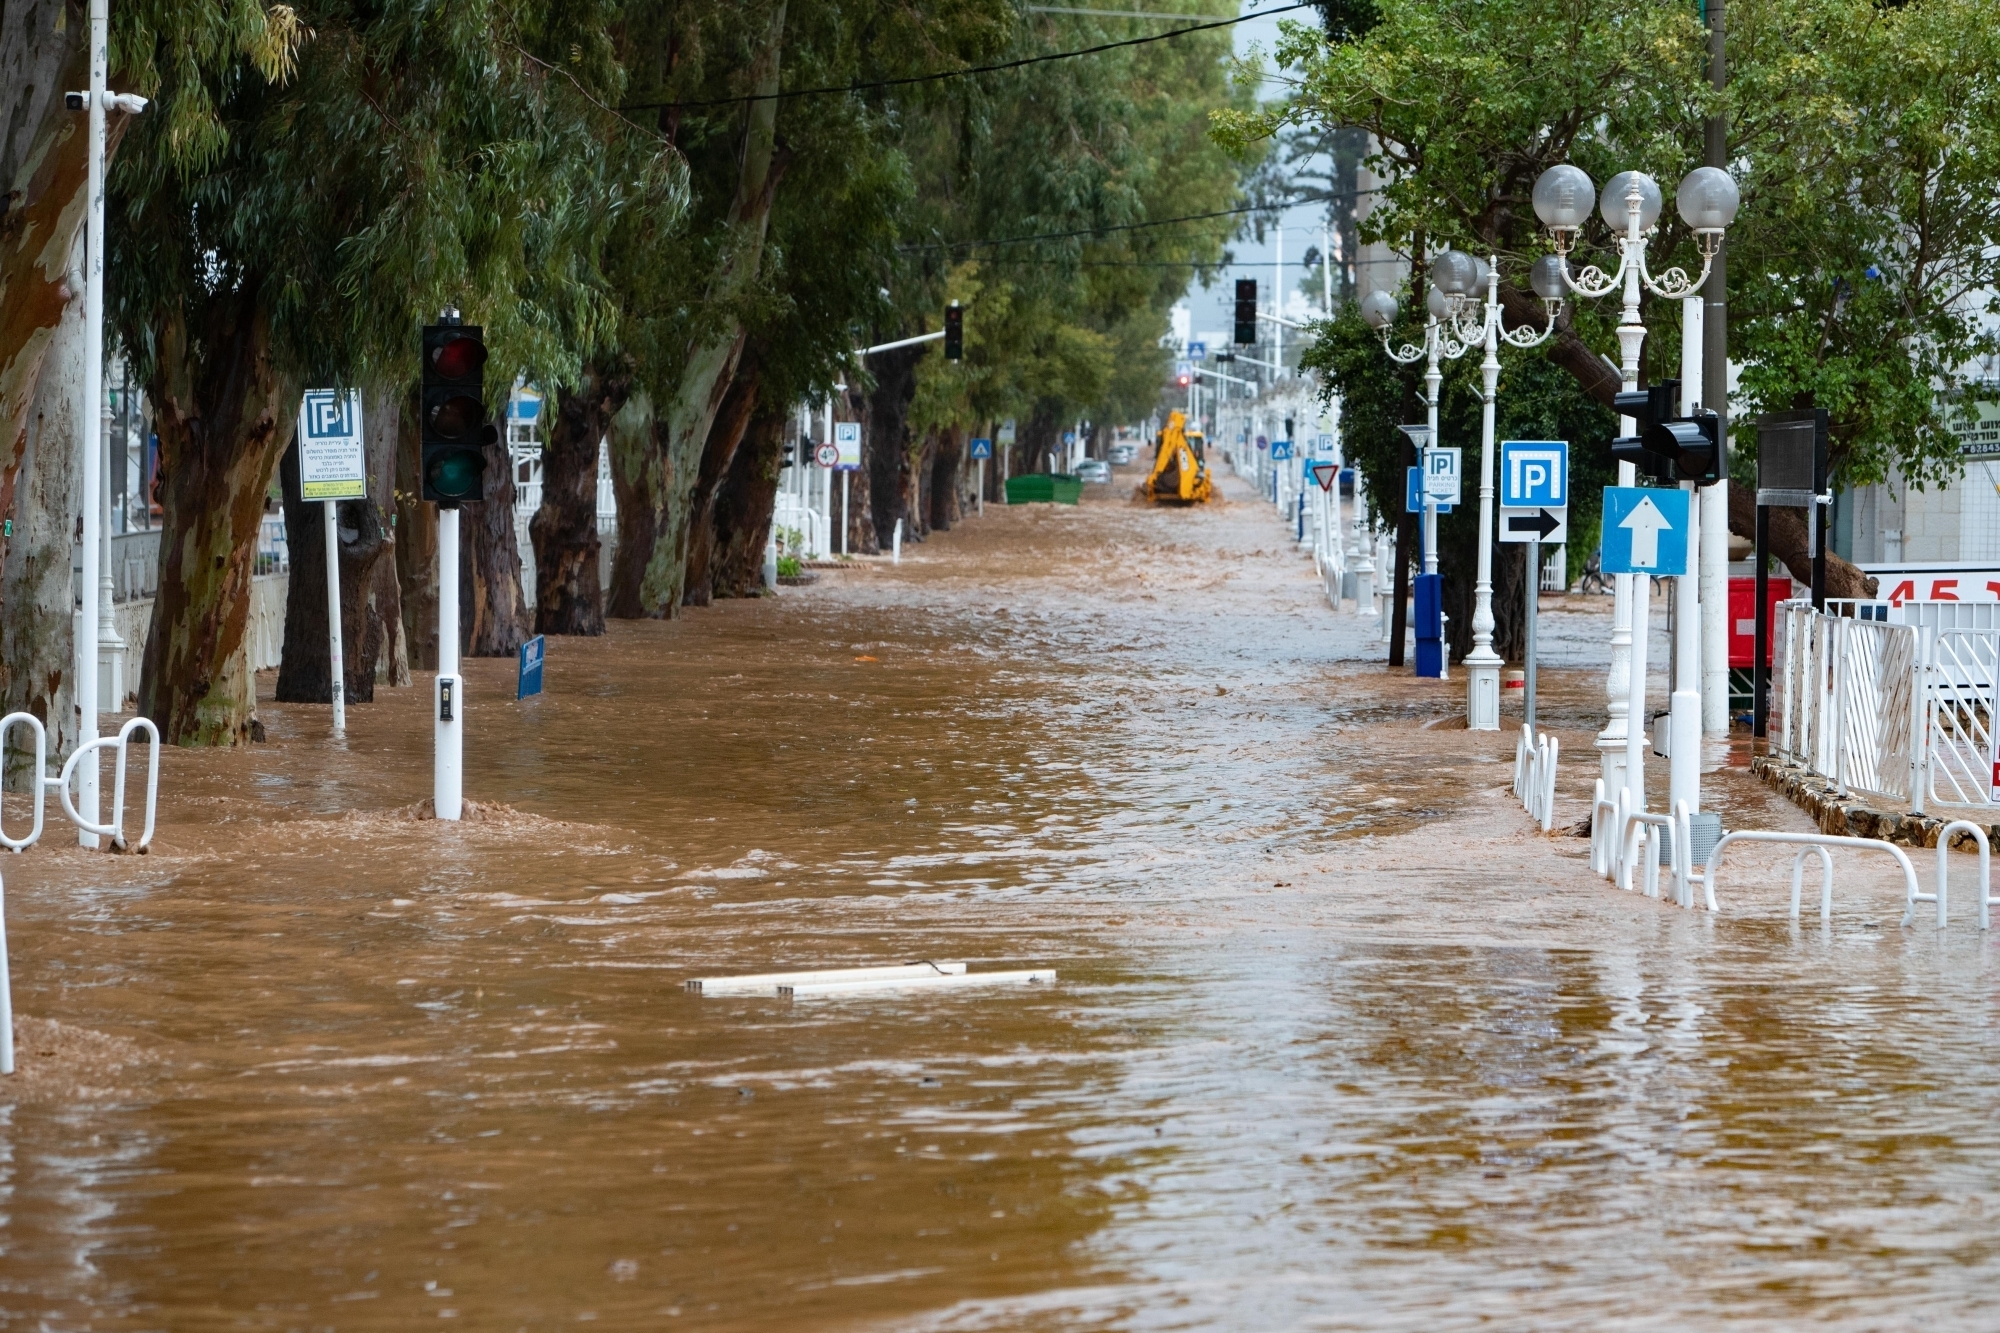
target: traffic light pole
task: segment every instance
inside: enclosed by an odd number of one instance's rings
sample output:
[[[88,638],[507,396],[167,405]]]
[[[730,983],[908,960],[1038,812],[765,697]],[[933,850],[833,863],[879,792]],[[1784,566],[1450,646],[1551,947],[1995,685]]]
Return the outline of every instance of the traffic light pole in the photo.
[[[1680,485],[1689,492],[1686,572],[1675,579],[1674,657],[1674,684],[1669,703],[1669,796],[1666,812],[1673,815],[1684,802],[1690,814],[1700,813],[1700,757],[1702,741],[1702,610],[1699,599],[1703,490],[1691,480]],[[1703,317],[1701,296],[1683,298],[1682,397],[1679,409],[1683,416],[1694,417],[1702,396]]]
[[[456,821],[462,819],[463,757],[463,682],[459,672],[459,508],[439,507],[439,613],[438,671],[434,691],[434,807],[436,819]]]

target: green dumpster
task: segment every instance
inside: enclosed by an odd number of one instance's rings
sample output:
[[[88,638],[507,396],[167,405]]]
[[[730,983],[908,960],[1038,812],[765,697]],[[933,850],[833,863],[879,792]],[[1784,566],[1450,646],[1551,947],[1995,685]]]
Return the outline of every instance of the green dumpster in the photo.
[[[1008,504],[1047,502],[1075,505],[1079,503],[1084,485],[1079,477],[1068,474],[1026,474],[1009,478],[1006,484],[1006,498]]]

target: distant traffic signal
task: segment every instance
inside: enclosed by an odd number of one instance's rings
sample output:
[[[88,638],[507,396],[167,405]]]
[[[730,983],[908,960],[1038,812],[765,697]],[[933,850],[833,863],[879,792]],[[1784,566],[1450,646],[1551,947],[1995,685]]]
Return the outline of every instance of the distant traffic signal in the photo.
[[[486,445],[498,442],[498,429],[488,420],[484,397],[484,366],[488,357],[481,327],[452,324],[426,326],[422,332],[421,498],[449,508],[482,501]]]
[[[1258,341],[1257,326],[1257,281],[1253,279],[1238,279],[1235,285],[1234,343],[1246,345],[1254,344]]]
[[[1620,413],[1634,418],[1639,434],[1613,439],[1611,452],[1616,460],[1633,462],[1640,471],[1662,481],[1692,481],[1705,486],[1727,475],[1726,451],[1717,414],[1705,411],[1689,418],[1677,415],[1680,381],[1667,379],[1637,391],[1621,392],[1614,396],[1614,406]]]
[[[961,360],[963,356],[963,309],[955,299],[945,310],[944,339],[944,354],[946,359],[954,361]]]
[[[1184,389],[1190,386],[1191,380],[1191,373],[1184,370],[1177,374],[1176,380],[1177,386]]]

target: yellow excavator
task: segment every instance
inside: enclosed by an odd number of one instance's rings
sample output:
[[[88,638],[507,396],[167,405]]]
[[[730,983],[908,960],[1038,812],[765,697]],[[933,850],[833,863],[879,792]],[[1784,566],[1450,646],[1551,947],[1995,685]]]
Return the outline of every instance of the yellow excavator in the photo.
[[[1149,479],[1140,486],[1140,497],[1154,503],[1183,505],[1205,503],[1212,498],[1212,485],[1204,455],[1204,438],[1199,430],[1187,430],[1184,413],[1175,411],[1170,414],[1166,427],[1156,438],[1156,459]]]

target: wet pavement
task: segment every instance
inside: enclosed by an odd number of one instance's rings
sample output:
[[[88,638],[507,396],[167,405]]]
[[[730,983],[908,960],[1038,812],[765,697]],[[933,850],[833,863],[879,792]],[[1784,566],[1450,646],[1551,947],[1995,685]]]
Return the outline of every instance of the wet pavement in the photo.
[[[1961,906],[1949,931],[1903,930],[1896,881],[1844,861],[1832,925],[1788,922],[1777,855],[1733,861],[1719,918],[1616,891],[1589,874],[1584,838],[1539,835],[1510,797],[1512,739],[1461,730],[1463,689],[1387,671],[1367,623],[1331,609],[1278,521],[1233,480],[1230,505],[1178,513],[1111,502],[996,509],[905,553],[771,598],[551,644],[546,697],[514,703],[511,661],[470,663],[466,789],[487,816],[453,828],[413,817],[430,784],[426,690],[385,692],[330,742],[325,708],[265,705],[271,743],[236,753],[168,753],[156,852],[117,858],[46,846],[4,862],[22,1071],[0,1085],[0,1329],[402,1329],[440,1319],[491,1330],[574,1326],[756,1330],[1992,1328],[1987,1284],[2000,1274],[2000,1102],[1991,952]],[[790,1002],[689,996],[689,976],[916,959],[1058,968],[1056,987]],[[1584,817],[1603,678],[1582,666],[1544,674],[1543,713],[1563,734],[1563,823]],[[1730,826],[1806,828],[1804,817],[1750,780],[1739,749],[1709,781]],[[1543,627],[1587,661],[1608,600],[1552,600]]]

